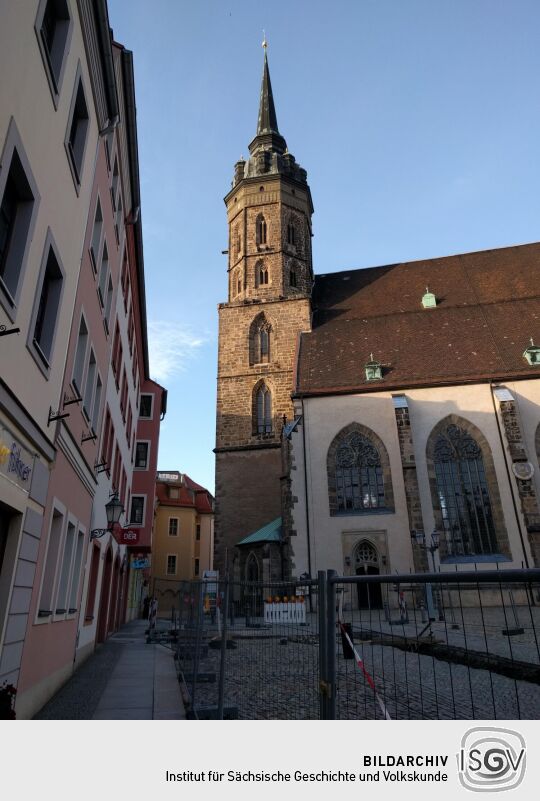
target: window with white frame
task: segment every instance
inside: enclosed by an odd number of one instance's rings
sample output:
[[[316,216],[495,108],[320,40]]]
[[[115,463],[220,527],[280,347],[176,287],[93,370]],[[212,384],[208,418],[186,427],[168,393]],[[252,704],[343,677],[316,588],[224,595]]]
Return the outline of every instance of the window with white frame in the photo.
[[[38,618],[49,618],[53,613],[53,601],[55,582],[60,551],[64,524],[64,514],[59,508],[53,507],[52,516],[49,529],[49,534],[45,564],[38,608]]]
[[[102,381],[100,376],[98,373],[97,377],[93,405],[91,420],[93,432],[97,433],[99,426],[101,400],[103,388]]]
[[[88,329],[84,317],[81,316],[78,335],[73,371],[72,382],[80,395],[81,395],[83,384],[84,371],[86,352],[88,340]]]
[[[16,127],[13,120],[9,128],[4,149],[0,157],[0,301],[11,319],[14,319],[22,282],[22,277],[34,226],[39,198],[39,194]]]
[[[179,533],[179,519],[176,517],[170,517],[168,525],[168,535],[176,537]]]
[[[68,520],[66,535],[64,540],[59,581],[56,599],[55,612],[58,616],[67,613],[67,600],[72,562],[75,545],[76,526],[72,520]]]
[[[91,260],[94,272],[97,272],[98,262],[103,226],[103,220],[100,199],[98,195],[96,206],[92,236],[89,252],[90,252]]]
[[[149,447],[150,443],[147,441],[137,441],[135,455],[135,469],[142,469],[146,470],[148,468],[149,454]]]
[[[89,114],[84,91],[79,65],[70,115],[66,136],[65,143],[74,180],[77,188],[81,182],[83,162],[89,124]]]
[[[74,614],[77,610],[77,605],[79,593],[82,563],[84,552],[85,533],[84,529],[79,528],[77,534],[77,540],[75,550],[68,601],[68,614]]]
[[[87,418],[90,420],[92,415],[92,407],[96,377],[96,373],[97,369],[95,355],[92,347],[90,351],[87,370],[83,404],[83,408]]]
[[[144,521],[145,500],[145,496],[139,495],[133,495],[131,499],[131,506],[129,523],[132,525],[142,526]]]
[[[107,334],[109,334],[110,328],[110,319],[112,306],[113,294],[113,283],[110,275],[109,278],[105,303],[104,319],[104,323]]]
[[[71,19],[67,0],[41,0],[36,18],[35,29],[55,107],[57,106],[66,61],[66,57],[69,50],[69,41],[73,24]]]
[[[107,279],[109,275],[109,261],[107,245],[106,241],[104,239],[103,245],[98,285],[98,294],[100,303],[102,308],[105,306],[106,298]]]
[[[33,353],[37,354],[40,366],[48,369],[51,359],[62,294],[64,276],[50,232],[48,231],[41,274],[38,284],[38,293],[36,297],[36,303],[32,318],[32,336],[29,340],[29,345]]]
[[[177,554],[168,554],[167,557],[166,567],[166,571],[167,575],[176,575],[177,569]]]

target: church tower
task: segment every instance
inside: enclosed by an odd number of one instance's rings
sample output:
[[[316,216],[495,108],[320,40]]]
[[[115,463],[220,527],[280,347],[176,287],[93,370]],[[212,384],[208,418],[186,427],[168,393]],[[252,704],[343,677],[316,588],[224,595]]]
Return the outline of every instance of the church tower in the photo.
[[[228,301],[219,305],[219,335],[217,403],[215,565],[223,575],[226,553],[230,566],[235,556],[235,545],[246,536],[274,521],[281,515],[280,487],[281,465],[280,440],[284,417],[291,419],[293,412],[291,400],[298,334],[311,328],[311,294],[313,279],[311,248],[311,219],[313,208],[306,171],[297,164],[278,128],[270,78],[265,41],[263,72],[256,136],[249,146],[249,159],[236,162],[231,190],[225,197],[229,230],[228,269]],[[273,571],[264,570],[268,578],[281,578]]]

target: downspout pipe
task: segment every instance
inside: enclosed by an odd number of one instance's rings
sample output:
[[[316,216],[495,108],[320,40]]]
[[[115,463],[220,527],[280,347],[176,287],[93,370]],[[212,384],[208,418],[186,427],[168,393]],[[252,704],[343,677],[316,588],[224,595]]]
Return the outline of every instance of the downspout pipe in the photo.
[[[94,13],[98,37],[101,59],[104,75],[106,95],[107,99],[108,125],[100,131],[100,135],[105,135],[111,132],[115,128],[119,121],[119,108],[112,47],[112,34],[109,22],[107,4],[106,0],[94,0]]]
[[[304,465],[304,486],[305,496],[306,518],[307,553],[308,557],[308,571],[311,580],[312,577],[311,546],[310,523],[308,491],[307,468],[306,438],[305,434],[306,420],[303,397],[301,400],[302,408],[302,430]],[[310,602],[311,600],[311,587],[310,589]]]
[[[149,369],[148,342],[146,308],[142,227],[140,208],[141,201],[140,194],[140,186],[138,148],[133,60],[133,53],[125,48],[122,52],[122,67],[125,91],[126,127],[128,150],[131,192],[131,211],[127,223],[134,225],[134,237],[137,263],[139,308],[143,346],[143,354],[144,372],[146,379],[150,378]]]
[[[512,499],[513,508],[521,543],[526,568],[530,567],[522,530],[522,526],[514,494],[514,485],[508,464],[507,453],[501,428],[497,406],[495,400],[493,382],[489,382],[491,396],[498,432],[499,438],[501,445],[505,467]]]

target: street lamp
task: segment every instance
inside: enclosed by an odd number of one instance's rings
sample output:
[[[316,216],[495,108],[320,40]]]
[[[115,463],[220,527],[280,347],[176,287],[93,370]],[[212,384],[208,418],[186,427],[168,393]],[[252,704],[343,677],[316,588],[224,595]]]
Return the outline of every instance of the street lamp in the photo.
[[[426,536],[424,532],[415,530],[411,531],[411,539],[422,549],[428,551],[431,555],[431,557],[433,572],[436,572],[435,562],[435,558],[434,556],[435,552],[439,550],[440,540],[440,533],[436,529],[431,533],[430,544],[426,544]]]
[[[118,494],[115,490],[111,495],[109,500],[105,507],[107,519],[107,528],[103,529],[93,529],[90,533],[90,542],[94,539],[103,537],[107,533],[111,532],[119,520],[124,511],[124,507],[118,496]]]
[[[430,539],[430,544],[426,544],[426,536],[424,532],[415,530],[411,531],[411,539],[421,549],[427,551],[431,554],[432,569],[434,574],[436,572],[435,561],[435,553],[439,550],[440,540],[440,533],[435,529],[432,533]],[[426,601],[428,609],[428,613],[430,620],[434,620],[436,609],[433,599],[432,583],[426,583],[425,587]],[[439,598],[439,603],[438,616],[439,620],[444,620],[444,615],[442,609],[442,605]]]

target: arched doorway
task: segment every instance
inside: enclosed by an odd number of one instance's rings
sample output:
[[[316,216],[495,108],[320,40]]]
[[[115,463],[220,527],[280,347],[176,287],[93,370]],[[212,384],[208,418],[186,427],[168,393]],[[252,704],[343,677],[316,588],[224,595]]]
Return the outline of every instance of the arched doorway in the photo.
[[[358,576],[371,575],[380,575],[379,562],[379,555],[374,545],[364,539],[356,546],[353,556],[353,566],[354,574]],[[366,583],[357,583],[358,603],[358,609],[378,609],[382,608],[382,593],[380,584]]]

